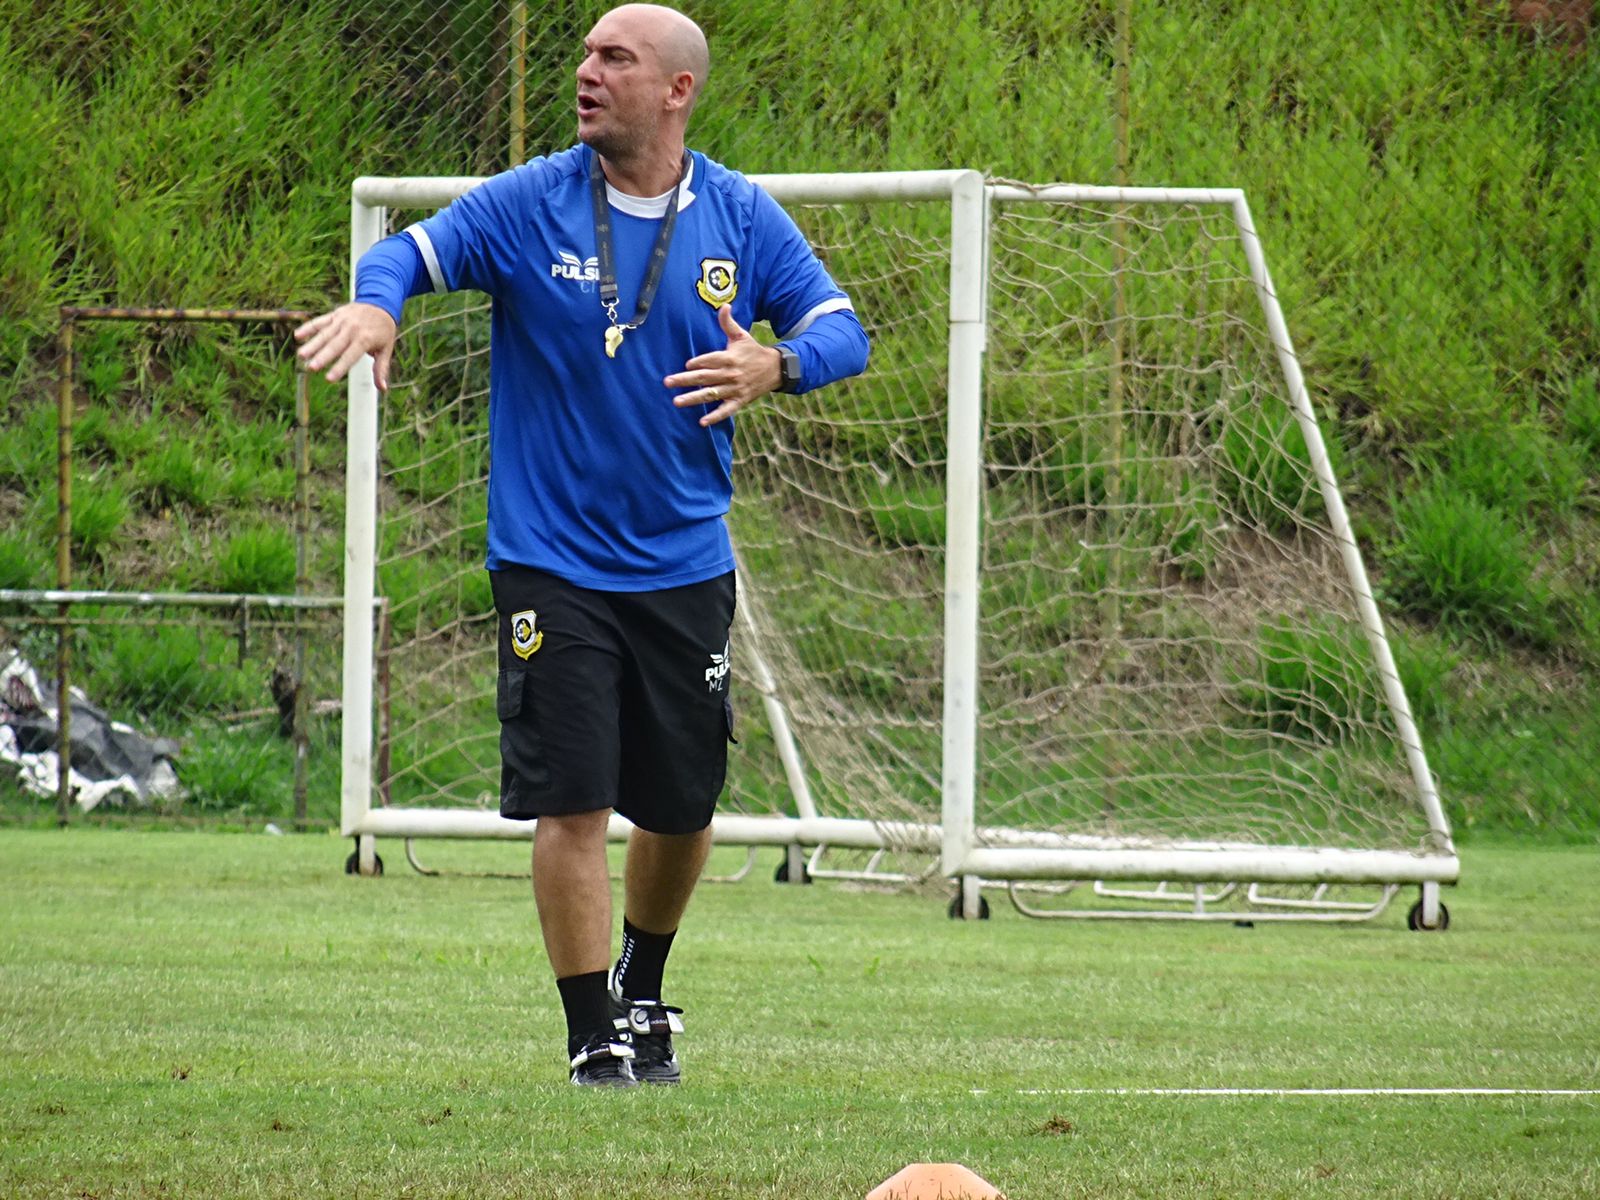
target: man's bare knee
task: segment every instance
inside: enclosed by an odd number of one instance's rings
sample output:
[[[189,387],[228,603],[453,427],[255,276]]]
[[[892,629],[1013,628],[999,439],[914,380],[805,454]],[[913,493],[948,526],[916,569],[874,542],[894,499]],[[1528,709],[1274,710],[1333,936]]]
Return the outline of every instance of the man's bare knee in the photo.
[[[535,834],[536,840],[574,847],[592,846],[595,842],[604,843],[608,833],[610,809],[590,812],[541,816],[537,821]]]
[[[659,833],[642,829],[637,829],[631,833],[631,838],[645,844],[650,844],[668,853],[685,851],[694,848],[711,837],[710,826],[704,829],[687,833]]]

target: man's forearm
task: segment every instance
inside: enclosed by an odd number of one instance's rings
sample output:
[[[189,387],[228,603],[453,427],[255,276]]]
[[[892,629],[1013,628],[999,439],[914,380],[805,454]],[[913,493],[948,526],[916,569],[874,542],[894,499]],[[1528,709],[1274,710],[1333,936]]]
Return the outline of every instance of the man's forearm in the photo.
[[[404,302],[408,297],[432,291],[431,282],[422,256],[412,239],[404,234],[396,234],[377,243],[362,256],[357,265],[355,301],[383,308],[399,325]]]
[[[794,350],[800,360],[801,373],[800,392],[810,391],[841,379],[860,374],[866,367],[870,351],[868,338],[853,311],[841,310],[820,316],[802,334],[784,341],[784,345]]]

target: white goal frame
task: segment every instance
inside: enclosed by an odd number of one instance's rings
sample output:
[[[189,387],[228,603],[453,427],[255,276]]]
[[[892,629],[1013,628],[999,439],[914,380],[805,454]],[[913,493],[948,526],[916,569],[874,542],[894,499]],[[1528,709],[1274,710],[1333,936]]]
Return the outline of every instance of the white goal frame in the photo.
[[[798,878],[798,847],[936,852],[940,874],[962,880],[962,912],[978,916],[980,880],[1144,880],[1273,883],[1423,885],[1423,924],[1434,924],[1440,884],[1456,882],[1460,867],[1443,810],[1350,525],[1248,207],[1242,190],[1055,185],[1038,188],[990,183],[976,170],[752,176],[780,202],[919,201],[947,204],[950,220],[946,513],[941,820],[936,826],[821,816],[813,804],[776,682],[753,644],[740,647],[763,699],[795,803],[795,816],[716,815],[712,830],[717,844],[787,847]],[[986,322],[989,207],[996,200],[1012,203],[1176,204],[1222,206],[1232,213],[1298,426],[1302,433],[1429,834],[1419,850],[1362,850],[1195,841],[1147,846],[1047,832],[975,828],[978,733],[978,646],[983,374]],[[492,812],[374,806],[374,624],[378,463],[378,397],[368,357],[349,374],[341,811],[341,832],[358,839],[358,863],[364,874],[373,871],[375,837],[530,839],[534,822],[509,821]],[[352,183],[351,280],[360,256],[385,235],[387,206],[440,207],[484,181],[476,177],[360,178]],[[610,834],[623,839],[631,825],[614,815]],[[1314,914],[1324,919],[1362,919],[1363,914],[1336,911]]]

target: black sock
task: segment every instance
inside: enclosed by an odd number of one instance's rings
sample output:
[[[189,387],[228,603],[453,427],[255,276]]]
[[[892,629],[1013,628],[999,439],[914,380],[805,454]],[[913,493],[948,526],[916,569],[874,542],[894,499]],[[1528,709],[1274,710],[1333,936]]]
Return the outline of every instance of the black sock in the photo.
[[[611,1000],[607,986],[607,973],[603,970],[556,979],[567,1023],[569,1057],[577,1054],[588,1041],[600,1034],[612,1032]]]
[[[615,972],[615,986],[622,996],[635,1000],[660,1000],[664,967],[675,933],[657,934],[641,930],[624,917],[622,946]]]

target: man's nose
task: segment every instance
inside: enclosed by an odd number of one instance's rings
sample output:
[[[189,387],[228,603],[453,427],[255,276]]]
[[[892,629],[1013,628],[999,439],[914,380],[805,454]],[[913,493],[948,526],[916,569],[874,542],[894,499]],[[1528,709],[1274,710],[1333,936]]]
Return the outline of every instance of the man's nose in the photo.
[[[577,82],[586,86],[599,83],[597,55],[589,54],[580,61],[576,73]]]

